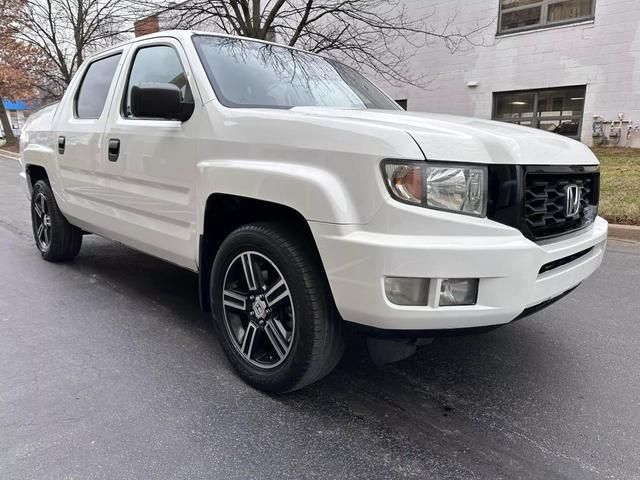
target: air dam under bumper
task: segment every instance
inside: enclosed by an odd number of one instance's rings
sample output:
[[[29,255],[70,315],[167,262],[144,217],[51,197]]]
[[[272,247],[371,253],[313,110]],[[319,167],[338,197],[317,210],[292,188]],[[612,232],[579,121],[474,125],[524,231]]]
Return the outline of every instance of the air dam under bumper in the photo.
[[[373,223],[366,226],[340,225],[310,222],[339,312],[345,320],[377,328],[393,330],[430,330],[468,328],[505,324],[515,319],[527,308],[535,306],[560,295],[578,285],[595,271],[601,263],[606,245],[608,223],[600,217],[589,227],[551,241],[535,243],[527,239],[517,230],[488,220],[388,203]],[[384,276],[438,279],[455,278],[479,278],[477,304],[470,306],[442,307],[432,306],[398,306],[388,301],[384,289]],[[585,251],[590,250],[586,254],[543,273],[539,273],[543,266]],[[428,225],[431,232],[415,233]],[[395,211],[393,220],[384,210]],[[412,235],[402,230],[414,230]],[[394,231],[398,233],[380,233]]]

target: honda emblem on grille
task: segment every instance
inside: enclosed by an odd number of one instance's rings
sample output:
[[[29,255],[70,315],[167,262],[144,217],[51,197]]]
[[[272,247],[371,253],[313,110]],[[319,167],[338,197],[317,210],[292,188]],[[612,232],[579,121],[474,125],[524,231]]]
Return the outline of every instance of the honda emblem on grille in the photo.
[[[581,198],[581,190],[579,186],[574,184],[571,184],[566,187],[566,217],[574,217],[578,215],[580,210]]]

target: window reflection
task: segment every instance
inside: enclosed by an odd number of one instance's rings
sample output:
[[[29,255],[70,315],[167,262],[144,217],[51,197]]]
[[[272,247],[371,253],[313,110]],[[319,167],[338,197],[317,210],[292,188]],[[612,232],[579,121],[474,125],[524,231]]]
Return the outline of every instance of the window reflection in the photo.
[[[136,54],[130,73],[127,89],[125,116],[131,116],[131,93],[133,86],[145,83],[170,83],[176,85],[180,90],[182,94],[183,100],[189,103],[193,103],[193,96],[188,84],[187,79],[178,54],[172,47],[161,45],[141,48]]]
[[[201,35],[194,37],[194,42],[218,97],[223,104],[230,107],[290,108],[297,106],[324,106],[359,109],[370,108],[399,110],[398,105],[353,69],[337,62],[300,51],[255,41],[213,36]]]
[[[499,32],[504,33],[556,25],[564,23],[593,19],[595,10],[595,0],[501,0],[500,7]]]
[[[522,92],[494,93],[494,119],[515,124],[529,126],[578,139],[580,135],[584,108],[586,86],[551,89]]]

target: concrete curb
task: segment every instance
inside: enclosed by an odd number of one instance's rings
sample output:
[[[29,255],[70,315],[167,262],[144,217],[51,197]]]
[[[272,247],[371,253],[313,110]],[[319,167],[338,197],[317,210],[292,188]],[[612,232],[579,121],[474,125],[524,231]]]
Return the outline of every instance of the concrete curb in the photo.
[[[613,239],[625,240],[629,241],[640,242],[640,226],[609,224],[609,237]]]
[[[2,156],[9,159],[15,160],[19,160],[20,158],[19,154],[15,154],[15,153],[0,149],[0,156]]]

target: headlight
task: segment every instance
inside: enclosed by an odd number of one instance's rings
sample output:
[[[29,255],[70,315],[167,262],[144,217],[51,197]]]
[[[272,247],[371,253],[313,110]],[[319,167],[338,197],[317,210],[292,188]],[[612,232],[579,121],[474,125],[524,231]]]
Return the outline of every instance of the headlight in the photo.
[[[457,212],[481,217],[486,215],[487,199],[487,166],[475,165],[433,163],[420,161],[412,162],[385,161],[382,165],[383,174],[388,190],[395,199],[405,203],[441,210]]]

